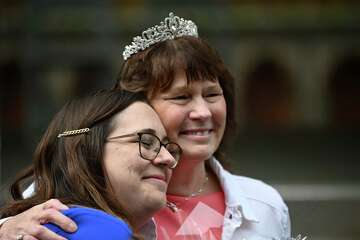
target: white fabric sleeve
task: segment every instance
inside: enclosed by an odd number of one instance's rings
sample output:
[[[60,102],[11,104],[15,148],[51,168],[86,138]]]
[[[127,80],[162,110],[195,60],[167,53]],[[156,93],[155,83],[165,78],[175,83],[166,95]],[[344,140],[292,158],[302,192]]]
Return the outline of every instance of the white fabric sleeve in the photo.
[[[30,184],[22,194],[23,198],[28,198],[34,194],[35,188],[35,183],[33,182],[32,181],[31,186]],[[1,228],[2,224],[11,218],[13,217],[8,217],[6,218],[0,219],[0,226]]]
[[[0,219],[0,226],[1,228],[2,224],[11,218],[13,217],[8,217],[6,218]]]
[[[32,182],[31,185],[28,186],[22,194],[23,198],[27,198],[31,197],[34,193],[35,189],[35,184],[36,183]]]

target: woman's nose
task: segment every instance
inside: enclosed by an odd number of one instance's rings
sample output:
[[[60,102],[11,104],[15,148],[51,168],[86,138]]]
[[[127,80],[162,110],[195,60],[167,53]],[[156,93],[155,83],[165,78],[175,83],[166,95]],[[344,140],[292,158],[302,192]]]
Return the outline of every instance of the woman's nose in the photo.
[[[173,156],[170,153],[164,146],[161,146],[160,152],[159,152],[157,156],[153,161],[154,165],[155,164],[167,165],[170,168],[174,168],[177,164],[177,162]]]
[[[189,114],[189,117],[192,119],[198,119],[203,120],[207,119],[211,117],[211,112],[207,102],[201,97],[200,99],[194,99],[193,102],[192,108]]]

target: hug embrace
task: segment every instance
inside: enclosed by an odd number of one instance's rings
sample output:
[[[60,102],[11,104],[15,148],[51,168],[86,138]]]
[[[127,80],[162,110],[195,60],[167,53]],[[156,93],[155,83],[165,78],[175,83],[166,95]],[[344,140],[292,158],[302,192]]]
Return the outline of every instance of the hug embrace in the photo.
[[[70,102],[54,117],[37,148],[32,166],[20,175],[12,187],[14,201],[2,209],[3,217],[10,217],[0,227],[0,239],[18,240],[77,239],[112,239],[209,240],[213,239],[232,240],[245,239],[249,240],[290,239],[290,221],[288,209],[278,192],[270,186],[256,179],[231,174],[227,168],[225,150],[236,132],[235,116],[234,79],[218,54],[207,42],[199,37],[196,24],[170,13],[160,24],[146,30],[124,49],[123,55],[124,61],[113,89]],[[35,183],[27,190],[28,196],[23,196],[22,187],[29,179]]]

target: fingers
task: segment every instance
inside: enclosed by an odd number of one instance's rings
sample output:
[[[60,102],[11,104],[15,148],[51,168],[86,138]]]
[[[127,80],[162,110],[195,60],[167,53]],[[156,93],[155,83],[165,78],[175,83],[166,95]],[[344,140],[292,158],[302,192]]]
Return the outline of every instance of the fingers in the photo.
[[[29,235],[25,235],[23,238],[23,240],[40,240],[34,237]]]
[[[65,231],[70,232],[74,232],[77,228],[75,224],[72,220],[61,213],[60,210],[67,209],[69,208],[60,202],[60,200],[52,199],[42,204],[37,205],[31,208],[16,216],[12,217],[8,220],[4,222],[0,229],[0,240],[6,239],[7,240],[15,240],[19,234],[24,234],[23,240],[64,240],[66,239],[56,234],[41,224],[49,223],[50,222],[57,225]]]
[[[53,209],[45,209],[42,214],[42,215],[39,220],[40,223],[43,224],[50,222],[58,226],[62,229],[67,232],[73,232],[77,230],[77,227],[74,221],[67,217],[57,210]]]
[[[58,199],[51,199],[42,204],[42,208],[45,209],[53,208],[59,210],[64,210],[69,209],[66,205],[62,204]]]
[[[28,233],[30,234],[25,235],[23,239],[26,240],[65,240],[67,239],[63,237],[56,234],[47,228],[41,225],[37,225]]]

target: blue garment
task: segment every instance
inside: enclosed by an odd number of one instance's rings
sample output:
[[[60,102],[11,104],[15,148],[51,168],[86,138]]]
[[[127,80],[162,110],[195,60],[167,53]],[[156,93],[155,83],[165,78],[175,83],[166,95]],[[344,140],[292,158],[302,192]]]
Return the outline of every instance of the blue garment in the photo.
[[[73,233],[69,233],[64,231],[56,225],[49,223],[45,224],[46,227],[59,235],[71,240],[124,240],[131,239],[132,232],[129,226],[122,220],[104,212],[96,209],[83,207],[74,207],[67,210],[62,211],[64,215],[70,218],[76,223],[78,227],[77,231]]]

